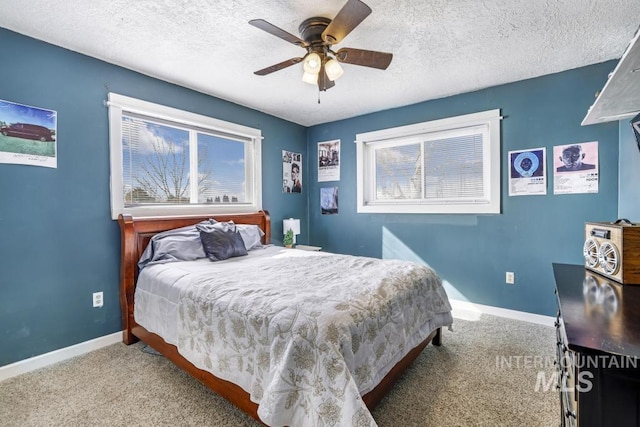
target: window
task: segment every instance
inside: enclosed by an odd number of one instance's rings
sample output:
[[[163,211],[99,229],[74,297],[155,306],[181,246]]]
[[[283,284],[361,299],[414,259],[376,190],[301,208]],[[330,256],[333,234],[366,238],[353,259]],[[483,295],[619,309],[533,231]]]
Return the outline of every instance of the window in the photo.
[[[500,213],[500,114],[499,109],[361,134],[356,135],[357,153],[357,212],[365,213]]]
[[[261,209],[261,131],[247,127],[115,94],[109,93],[109,108],[111,169],[111,217],[116,220],[120,213],[127,213],[137,216],[160,216],[250,212]]]

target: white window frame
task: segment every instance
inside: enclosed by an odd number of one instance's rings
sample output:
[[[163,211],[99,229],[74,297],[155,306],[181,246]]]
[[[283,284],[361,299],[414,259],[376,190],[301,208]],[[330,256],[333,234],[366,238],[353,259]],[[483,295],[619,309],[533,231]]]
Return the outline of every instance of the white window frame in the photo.
[[[499,214],[501,201],[500,168],[500,122],[501,118],[499,109],[486,111],[381,130],[356,134],[356,142],[357,163],[356,167],[357,179],[357,213],[422,213],[445,214]],[[485,126],[486,133],[483,139],[483,175],[485,199],[461,201],[463,200],[434,201],[422,199],[418,200],[375,200],[376,187],[374,149],[378,148],[403,145],[409,142],[432,139],[438,133],[454,131]]]
[[[111,217],[116,220],[119,214],[124,213],[139,217],[164,217],[254,212],[262,209],[262,173],[261,169],[262,161],[261,153],[262,137],[261,130],[145,101],[113,93],[108,93],[110,144],[110,159]],[[122,116],[128,113],[137,114],[174,123],[187,128],[196,128],[224,134],[234,135],[251,141],[245,145],[249,147],[245,152],[245,169],[246,195],[246,203],[221,204],[157,205],[150,205],[130,207],[124,205]]]

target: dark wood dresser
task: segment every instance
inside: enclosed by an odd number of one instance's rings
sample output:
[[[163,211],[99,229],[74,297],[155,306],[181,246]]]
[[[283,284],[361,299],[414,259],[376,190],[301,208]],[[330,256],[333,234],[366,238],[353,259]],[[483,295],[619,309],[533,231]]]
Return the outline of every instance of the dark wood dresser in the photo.
[[[601,426],[605,427],[640,426],[640,285],[623,285],[592,272],[579,265],[553,264],[558,310],[556,325],[557,341],[557,360],[562,426]]]

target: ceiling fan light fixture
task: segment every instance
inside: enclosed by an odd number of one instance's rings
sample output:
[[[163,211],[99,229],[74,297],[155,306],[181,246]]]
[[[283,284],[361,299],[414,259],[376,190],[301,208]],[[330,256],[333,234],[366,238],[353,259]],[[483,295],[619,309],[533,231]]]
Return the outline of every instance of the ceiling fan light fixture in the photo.
[[[361,0],[346,0],[346,3],[333,19],[320,16],[313,16],[304,20],[298,27],[300,38],[262,19],[252,19],[249,24],[298,47],[304,49],[304,55],[292,58],[254,72],[257,75],[264,76],[302,62],[304,73],[301,79],[307,83],[317,85],[319,91],[325,91],[335,86],[335,81],[343,75],[342,63],[384,70],[387,69],[393,57],[391,53],[344,47],[335,52],[331,49],[334,45],[338,44],[373,11]]]
[[[305,71],[303,74],[302,79],[303,82],[308,83],[314,85],[316,85],[318,80],[318,73],[309,73]]]
[[[334,59],[329,59],[325,64],[325,69],[327,76],[331,81],[335,81],[341,76],[342,76],[344,71],[338,61]]]
[[[305,73],[317,74],[320,72],[321,64],[321,60],[320,55],[314,52],[310,52],[312,53],[308,53],[304,59],[303,66]]]

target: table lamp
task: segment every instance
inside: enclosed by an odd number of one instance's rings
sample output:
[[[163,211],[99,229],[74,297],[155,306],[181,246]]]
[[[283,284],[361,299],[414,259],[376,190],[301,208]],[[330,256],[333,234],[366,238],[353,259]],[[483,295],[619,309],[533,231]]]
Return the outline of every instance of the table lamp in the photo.
[[[297,243],[296,242],[296,236],[301,233],[300,232],[300,220],[298,219],[290,218],[288,219],[284,219],[283,222],[283,235],[284,233],[285,235],[288,230],[292,230],[293,232],[293,244]]]

